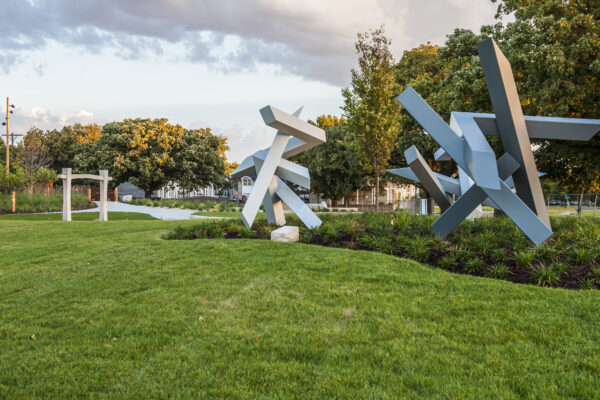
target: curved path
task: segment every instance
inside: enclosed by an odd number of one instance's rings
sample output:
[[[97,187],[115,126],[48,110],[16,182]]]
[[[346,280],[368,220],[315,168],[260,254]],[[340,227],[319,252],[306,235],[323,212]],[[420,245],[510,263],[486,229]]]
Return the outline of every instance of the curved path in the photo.
[[[126,212],[143,213],[148,214],[158,219],[169,220],[182,220],[191,219],[192,214],[198,210],[172,208],[152,207],[135,205],[119,202],[112,202],[111,201],[107,202],[107,212]],[[72,211],[73,213],[84,212],[99,212],[99,207],[82,210]],[[210,217],[194,216],[194,219],[208,219],[221,218],[219,217]],[[100,202],[94,202],[97,204]]]

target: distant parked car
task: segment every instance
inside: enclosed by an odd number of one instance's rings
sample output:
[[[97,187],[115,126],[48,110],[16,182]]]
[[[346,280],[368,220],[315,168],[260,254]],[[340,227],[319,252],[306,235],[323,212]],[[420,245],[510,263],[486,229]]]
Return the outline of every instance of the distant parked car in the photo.
[[[302,199],[304,203],[309,203],[310,195],[309,193],[302,193],[299,195],[300,199]]]
[[[561,205],[561,201],[559,200],[553,200],[549,202],[549,205],[552,206],[559,206]]]

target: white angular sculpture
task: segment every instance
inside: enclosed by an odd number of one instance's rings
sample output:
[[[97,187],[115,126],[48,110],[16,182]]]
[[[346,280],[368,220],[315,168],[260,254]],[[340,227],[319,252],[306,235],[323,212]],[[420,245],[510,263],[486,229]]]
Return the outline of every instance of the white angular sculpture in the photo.
[[[310,176],[306,168],[285,159],[285,157],[293,156],[318,145],[326,141],[325,132],[321,129],[299,119],[302,107],[292,115],[286,113],[271,106],[265,106],[260,112],[266,125],[279,129],[271,147],[257,152],[245,159],[232,174],[232,177],[242,177],[255,171],[257,176],[250,194],[242,211],[242,219],[247,228],[252,225],[262,202],[269,223],[280,225],[286,224],[282,201],[294,212],[307,227],[314,228],[321,225],[321,221],[299,197],[281,180],[284,179],[307,189],[310,189]]]
[[[100,185],[100,204],[99,221],[108,221],[107,212],[107,204],[108,182],[113,179],[108,176],[108,170],[99,170],[99,175],[83,174],[72,174],[72,168],[63,168],[62,173],[57,177],[63,180],[63,208],[62,221],[71,221],[71,181],[74,179],[87,179],[98,180]]]

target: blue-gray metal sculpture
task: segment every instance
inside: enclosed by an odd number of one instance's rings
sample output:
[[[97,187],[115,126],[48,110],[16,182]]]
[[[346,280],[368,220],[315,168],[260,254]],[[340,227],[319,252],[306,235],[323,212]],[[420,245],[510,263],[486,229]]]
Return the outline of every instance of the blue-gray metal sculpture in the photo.
[[[442,148],[435,153],[435,159],[440,161],[453,159],[458,166],[459,176],[458,180],[433,172],[413,145],[404,153],[410,168],[393,169],[388,172],[420,182],[440,207],[442,213],[432,226],[437,236],[444,237],[462,221],[483,204],[502,210],[534,243],[539,245],[548,239],[552,233],[529,138],[536,138],[587,141],[600,131],[600,120],[524,116],[521,107],[510,64],[493,40],[488,39],[478,44],[478,49],[495,114],[452,112],[450,127],[443,120],[410,86],[397,99],[434,139]],[[499,135],[506,151],[498,161],[484,135]],[[461,196],[451,205],[447,193]]]

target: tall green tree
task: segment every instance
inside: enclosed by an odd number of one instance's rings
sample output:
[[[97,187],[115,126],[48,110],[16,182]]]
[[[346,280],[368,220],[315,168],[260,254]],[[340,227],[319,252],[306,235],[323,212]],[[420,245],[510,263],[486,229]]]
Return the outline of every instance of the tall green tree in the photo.
[[[93,144],[99,139],[102,127],[97,124],[92,124],[84,125],[76,122],[76,124],[63,127],[62,129],[54,129],[45,132],[45,139],[50,159],[50,165],[56,172],[61,172],[62,168],[79,168],[80,166],[75,163],[76,156],[81,152],[86,150],[81,147],[84,147],[89,143]]]
[[[365,158],[375,182],[376,202],[376,210],[379,211],[379,200],[380,178],[387,165],[398,134],[400,111],[399,104],[395,101],[395,97],[398,93],[398,86],[395,79],[395,61],[389,49],[391,41],[385,34],[383,27],[366,33],[359,33],[355,48],[358,55],[358,69],[352,69],[352,87],[341,90],[345,100],[343,109],[356,146],[361,156]]]
[[[177,162],[176,157],[176,150],[180,148],[185,131],[182,126],[169,124],[167,119],[126,119],[121,122],[114,122],[104,125],[100,137],[95,145],[88,146],[78,157],[77,161],[79,165],[109,170],[115,185],[128,181],[144,190],[146,197],[150,197],[152,192],[166,185],[173,180]]]
[[[228,181],[224,178],[226,166],[226,160],[221,148],[226,147],[226,138],[212,134],[209,128],[203,129],[185,130],[183,135],[175,147],[175,166],[173,173],[172,181],[177,183],[183,190],[196,190],[213,185],[219,188],[224,187]]]
[[[350,132],[344,118],[340,119],[334,116],[324,115],[317,118],[317,125],[326,131],[326,142],[294,157],[296,161],[309,169],[311,180],[311,191],[331,200],[336,201],[343,197],[347,206],[348,195],[352,192],[365,186],[368,178],[368,172],[365,167],[365,160],[358,154],[353,143],[353,136]]]

